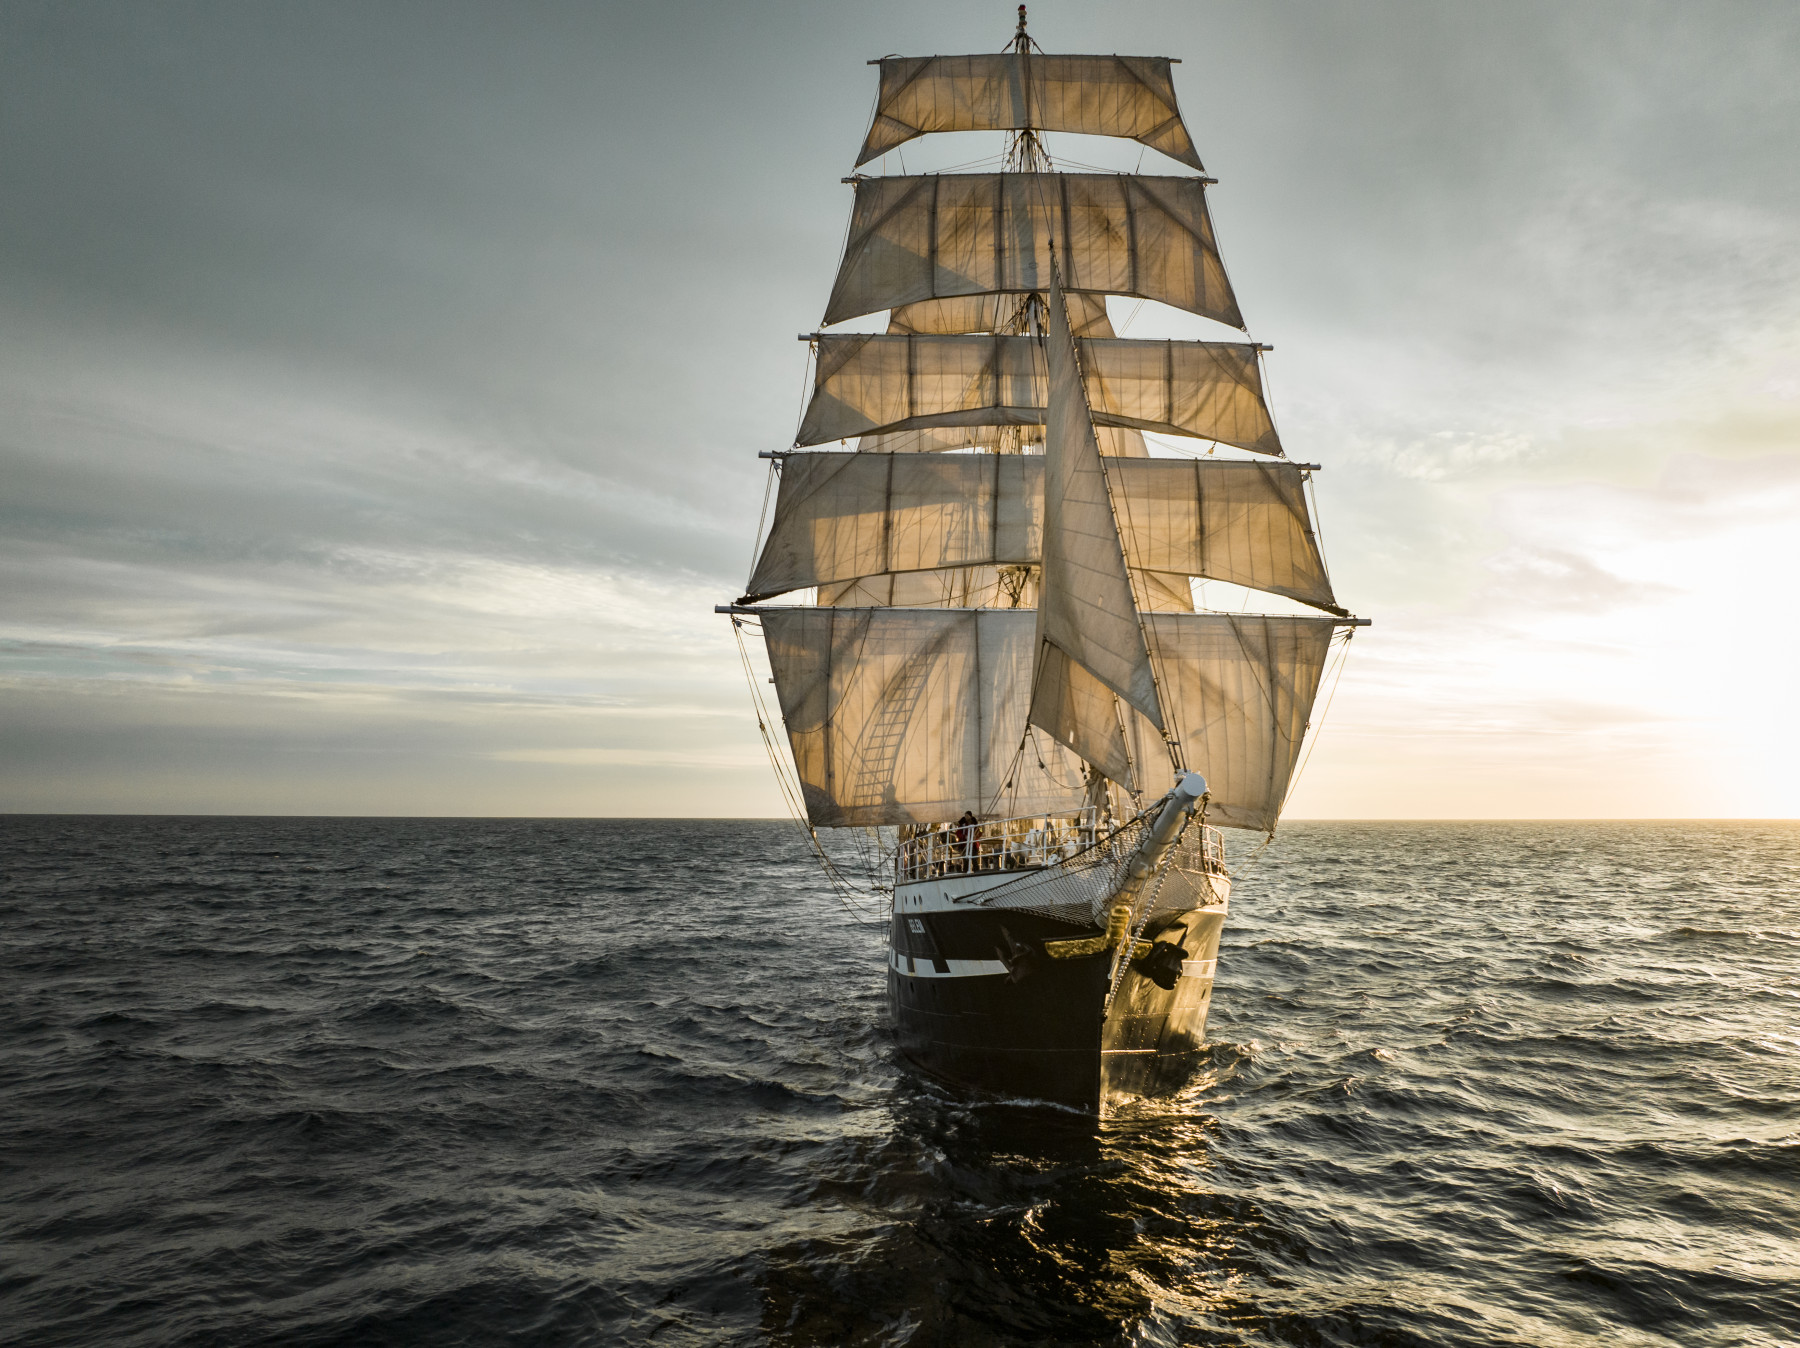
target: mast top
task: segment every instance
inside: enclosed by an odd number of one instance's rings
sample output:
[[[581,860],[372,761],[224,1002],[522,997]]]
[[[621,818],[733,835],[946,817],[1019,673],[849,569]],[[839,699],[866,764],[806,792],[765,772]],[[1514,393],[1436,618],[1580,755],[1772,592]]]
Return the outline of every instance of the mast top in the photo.
[[[1028,50],[1029,39],[1026,32],[1027,24],[1027,6],[1021,3],[1018,7],[1018,23],[1014,41],[1015,49],[1022,53]]]

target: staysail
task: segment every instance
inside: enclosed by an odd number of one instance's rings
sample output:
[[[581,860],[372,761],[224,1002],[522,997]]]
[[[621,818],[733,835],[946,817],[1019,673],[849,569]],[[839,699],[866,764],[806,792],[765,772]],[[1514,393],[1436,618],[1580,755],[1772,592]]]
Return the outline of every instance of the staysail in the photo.
[[[939,455],[826,452],[790,455],[784,459],[772,523],[748,585],[747,595],[759,599],[811,587],[830,587],[860,581],[861,603],[936,604],[958,597],[934,581],[902,586],[898,598],[875,598],[893,589],[872,584],[878,579],[981,566],[1037,568],[1042,562],[1045,455]],[[1131,569],[1186,579],[1192,575],[1273,593],[1330,611],[1338,611],[1307,505],[1302,469],[1290,463],[1196,459],[1105,458],[1124,555]]]
[[[856,198],[845,254],[822,322],[828,326],[865,314],[929,300],[995,293],[1044,291],[1048,286],[1053,249],[1067,290],[1153,299],[1241,329],[1244,325],[1218,252],[1200,178],[1103,174],[1006,173],[862,178],[855,181]]]
[[[1009,52],[968,56],[890,57],[880,60],[880,90],[873,122],[855,163],[862,164],[922,134],[936,132],[1030,129],[1128,138],[1165,153],[1200,172],[1204,170],[1177,107],[1168,58],[1103,55],[1049,55]]]
[[[816,336],[815,387],[796,436],[796,445],[817,445],[864,435],[932,428],[1044,424],[1048,376],[1043,346],[1032,335],[822,334]],[[1265,402],[1256,345],[1243,343],[1092,338],[1078,340],[1085,395],[1095,426],[1122,426],[1214,441],[1278,457],[1283,450]]]
[[[1080,370],[1053,262],[1045,348],[1048,376],[1042,535],[1037,617],[1037,656],[1029,720],[1117,782],[1130,786],[1132,775],[1119,716],[1107,692],[1117,696],[1160,729],[1163,723],[1152,669],[1127,570],[1104,467],[1084,397]]]

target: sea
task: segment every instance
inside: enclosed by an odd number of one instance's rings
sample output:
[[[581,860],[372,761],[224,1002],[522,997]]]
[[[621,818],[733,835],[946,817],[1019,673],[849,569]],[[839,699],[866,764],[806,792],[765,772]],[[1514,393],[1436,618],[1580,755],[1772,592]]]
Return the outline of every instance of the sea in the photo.
[[[1184,1093],[1106,1118],[937,1086],[899,1058],[886,1012],[881,915],[826,882],[794,825],[781,822],[58,817],[0,817],[0,1342],[9,1345],[1034,1345],[1779,1345],[1800,1343],[1800,826],[1792,823],[1290,823],[1266,849],[1242,834],[1203,1071]]]

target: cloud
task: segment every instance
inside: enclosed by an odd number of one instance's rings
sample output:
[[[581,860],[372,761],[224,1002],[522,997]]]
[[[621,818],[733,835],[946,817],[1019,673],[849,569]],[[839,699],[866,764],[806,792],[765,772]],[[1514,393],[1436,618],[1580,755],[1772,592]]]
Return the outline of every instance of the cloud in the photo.
[[[711,811],[777,814],[729,629],[709,606],[740,592],[767,472],[753,455],[789,440],[805,362],[793,335],[817,326],[850,203],[841,183],[872,93],[866,58],[890,50],[993,49],[1008,27],[964,6],[716,5],[298,9],[21,4],[0,17],[0,809],[270,809],[482,813],[691,813],[700,781]],[[1702,814],[1796,809],[1772,770],[1757,695],[1698,697],[1694,690],[1766,683],[1789,649],[1768,633],[1800,516],[1800,182],[1789,168],[1800,111],[1800,35],[1785,4],[1542,3],[1440,10],[1409,3],[1094,7],[1034,3],[1033,30],[1052,49],[1167,51],[1209,169],[1226,261],[1269,363],[1284,438],[1297,457],[1327,464],[1317,483],[1336,589],[1377,625],[1359,636],[1296,809],[1316,813],[1659,813],[1674,800]],[[959,136],[905,147],[914,172],[986,154]],[[1132,335],[1220,335],[1148,305]],[[1129,171],[1139,149],[1080,143],[1070,156]]]

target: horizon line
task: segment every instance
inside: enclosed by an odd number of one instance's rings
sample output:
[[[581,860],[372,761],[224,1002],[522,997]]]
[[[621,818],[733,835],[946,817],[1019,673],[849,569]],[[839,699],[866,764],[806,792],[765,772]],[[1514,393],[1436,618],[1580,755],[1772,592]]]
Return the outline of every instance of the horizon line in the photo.
[[[524,822],[576,821],[596,822],[799,823],[790,816],[604,815],[502,815],[441,813],[415,814],[271,812],[239,813],[220,811],[149,812],[106,810],[0,810],[0,819],[310,819],[515,821]],[[1357,824],[1676,823],[1800,823],[1800,816],[1732,816],[1670,815],[1662,816],[1432,816],[1304,817],[1283,821],[1288,824]],[[1233,829],[1237,832],[1258,833],[1257,829]]]

